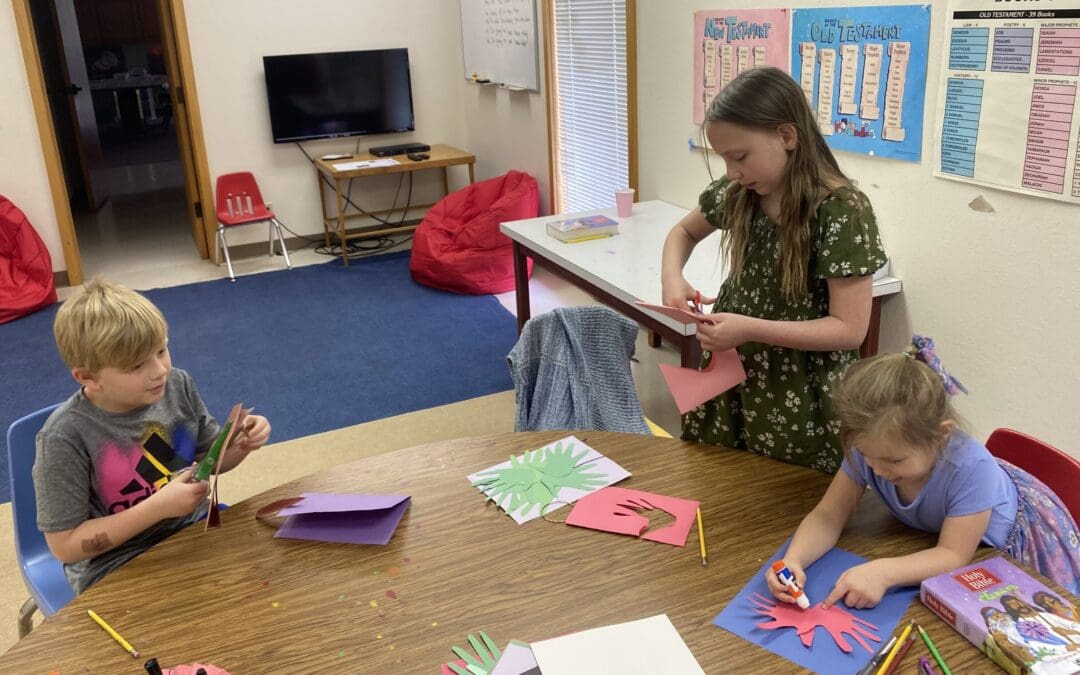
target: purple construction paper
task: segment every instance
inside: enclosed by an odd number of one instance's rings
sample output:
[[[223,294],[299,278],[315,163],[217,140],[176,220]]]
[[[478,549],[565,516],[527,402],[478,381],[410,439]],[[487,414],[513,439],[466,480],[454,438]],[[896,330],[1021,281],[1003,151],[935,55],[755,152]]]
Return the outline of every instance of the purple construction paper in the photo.
[[[403,495],[375,495],[353,494],[319,493],[302,493],[303,501],[297,504],[281,509],[276,515],[283,516],[288,516],[312,513],[342,512],[353,511],[387,509],[410,497]]]
[[[786,542],[775,555],[769,558],[740,592],[713,621],[715,625],[812,671],[841,675],[855,673],[868,663],[873,654],[864,649],[850,636],[846,636],[853,649],[851,653],[844,653],[824,628],[815,629],[812,647],[805,647],[793,629],[768,630],[757,628],[756,624],[770,620],[756,612],[748,597],[755,592],[767,598],[773,598],[765,582],[765,570],[787,550]],[[887,642],[918,592],[917,586],[891,589],[875,608],[858,610],[839,604],[847,612],[876,626],[880,642],[866,641],[875,649]],[[804,590],[813,605],[825,599],[842,573],[852,567],[867,560],[845,550],[833,548],[806,570],[807,582]]]
[[[308,493],[318,498],[309,503],[308,499],[295,507],[289,507],[278,512],[288,516],[275,534],[276,538],[300,539],[341,543],[384,545],[388,543],[411,501],[409,496],[347,495],[337,495]],[[312,510],[320,500],[331,508],[326,511]],[[284,513],[299,507],[309,511],[289,516]],[[350,502],[355,507],[350,511],[342,506]]]

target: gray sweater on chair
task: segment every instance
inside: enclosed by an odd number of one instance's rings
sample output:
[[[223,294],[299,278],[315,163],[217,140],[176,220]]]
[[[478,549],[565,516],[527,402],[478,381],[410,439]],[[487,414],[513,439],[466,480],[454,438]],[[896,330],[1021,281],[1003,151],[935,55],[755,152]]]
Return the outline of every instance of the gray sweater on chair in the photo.
[[[516,431],[559,429],[611,431],[649,434],[630,371],[630,360],[634,353],[638,327],[636,323],[603,305],[558,309],[532,318],[526,323],[518,341],[507,357],[516,392]]]

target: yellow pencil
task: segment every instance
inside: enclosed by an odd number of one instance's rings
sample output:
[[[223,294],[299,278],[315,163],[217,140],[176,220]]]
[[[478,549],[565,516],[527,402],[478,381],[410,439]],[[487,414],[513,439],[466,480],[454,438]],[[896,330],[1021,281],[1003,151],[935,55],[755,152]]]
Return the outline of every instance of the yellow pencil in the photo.
[[[704,535],[702,519],[700,508],[698,508],[696,516],[697,518],[697,526],[699,537],[699,542],[702,566],[707,566],[707,556]]]
[[[128,652],[135,658],[139,658],[139,652],[110,626],[98,615],[92,610],[87,610],[88,615],[103,629],[114,639]]]
[[[599,234],[597,235],[590,235],[577,238],[569,239],[565,240],[565,243],[575,243],[610,237],[612,234]]]
[[[912,630],[915,621],[911,620],[905,628],[889,653],[887,657],[882,663],[876,675],[882,675],[887,671],[889,666],[894,659]]]

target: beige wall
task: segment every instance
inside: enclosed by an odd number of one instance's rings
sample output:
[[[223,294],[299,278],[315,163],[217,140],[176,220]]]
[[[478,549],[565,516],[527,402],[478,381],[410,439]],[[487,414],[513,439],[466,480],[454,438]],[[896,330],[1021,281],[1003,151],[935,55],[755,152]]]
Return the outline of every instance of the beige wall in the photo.
[[[5,82],[5,93],[0,109],[0,193],[7,197],[25,213],[49,249],[55,270],[65,269],[57,221],[51,198],[49,185],[16,25],[12,2],[0,2],[0,82]]]
[[[932,65],[927,74],[926,132],[921,165],[837,152],[841,164],[873,201],[894,273],[904,280],[903,294],[884,303],[881,346],[884,351],[902,350],[913,331],[934,336],[944,362],[969,388],[972,395],[958,397],[955,404],[980,439],[999,426],[1017,427],[1080,456],[1080,415],[1075,414],[1080,367],[1075,338],[1080,328],[1080,277],[1076,272],[1076,255],[1080,248],[1080,209],[1074,206],[932,177],[934,125],[940,71]],[[639,114],[640,170],[643,199],[664,199],[690,208],[708,179],[701,156],[687,151],[687,137],[694,133],[691,112],[691,41],[693,12],[700,9],[775,6],[817,6],[816,2],[769,3],[740,1],[638,1]],[[944,38],[945,3],[933,3],[930,64],[941,63]],[[981,194],[997,213],[977,213],[967,205]],[[852,5],[896,4],[892,2],[848,2]],[[723,162],[713,161],[714,174],[721,175]]]

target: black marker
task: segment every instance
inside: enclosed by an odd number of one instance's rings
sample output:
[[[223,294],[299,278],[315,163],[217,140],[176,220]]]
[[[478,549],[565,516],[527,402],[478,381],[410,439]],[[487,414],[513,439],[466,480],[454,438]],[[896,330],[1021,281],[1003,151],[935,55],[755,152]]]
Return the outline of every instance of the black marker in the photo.
[[[144,667],[147,672],[151,675],[163,675],[163,672],[156,659],[157,658],[151,658],[145,662]]]

